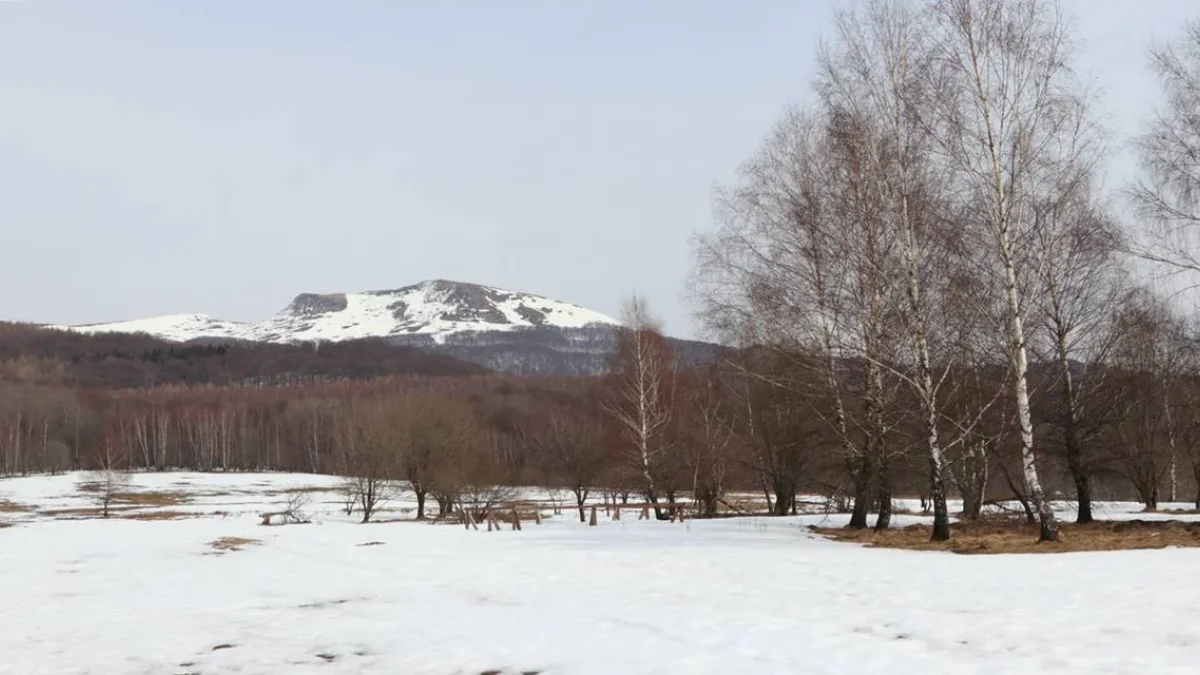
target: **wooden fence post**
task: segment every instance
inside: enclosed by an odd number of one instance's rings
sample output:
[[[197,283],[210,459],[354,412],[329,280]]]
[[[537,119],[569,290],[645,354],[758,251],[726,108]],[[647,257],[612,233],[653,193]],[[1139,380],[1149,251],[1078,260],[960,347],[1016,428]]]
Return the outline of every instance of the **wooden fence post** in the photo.
[[[516,531],[520,531],[522,528],[520,519],[516,508],[514,507],[512,510],[512,530]]]
[[[594,504],[591,508],[589,526],[597,526],[597,509]]]

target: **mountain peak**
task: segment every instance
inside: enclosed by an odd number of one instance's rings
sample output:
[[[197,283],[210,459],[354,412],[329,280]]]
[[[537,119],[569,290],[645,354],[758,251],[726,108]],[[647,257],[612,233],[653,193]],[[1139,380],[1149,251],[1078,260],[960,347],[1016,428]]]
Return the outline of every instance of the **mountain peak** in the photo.
[[[339,341],[371,337],[428,336],[441,343],[447,336],[460,333],[522,330],[542,327],[559,328],[578,328],[591,325],[619,325],[614,319],[585,308],[536,295],[477,284],[443,279],[431,279],[397,289],[346,293],[300,293],[285,308],[264,322],[253,324],[220,321],[201,314],[177,315],[144,320],[76,327],[71,329],[86,332],[144,332],[166,339],[180,341],[203,337],[233,338],[267,342]]]

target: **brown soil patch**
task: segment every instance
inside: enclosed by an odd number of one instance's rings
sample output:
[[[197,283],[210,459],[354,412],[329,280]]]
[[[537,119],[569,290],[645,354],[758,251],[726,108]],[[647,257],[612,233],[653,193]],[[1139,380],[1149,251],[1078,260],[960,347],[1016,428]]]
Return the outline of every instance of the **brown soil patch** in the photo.
[[[237,551],[247,546],[260,544],[261,540],[238,537],[223,537],[208,543],[208,545],[217,552]]]
[[[34,510],[32,507],[3,500],[0,500],[0,513],[19,513],[30,512]]]
[[[876,533],[871,530],[852,530],[836,528],[810,528],[819,533],[836,540],[863,543],[869,546],[915,550],[944,551],[965,554],[1050,553],[1149,549],[1172,547],[1200,547],[1200,523],[1174,520],[1160,521],[1133,520],[1097,522],[1089,525],[1061,524],[1060,542],[1038,542],[1038,528],[1023,521],[1001,520],[988,520],[975,523],[953,524],[951,541],[945,542],[931,542],[931,525],[917,525]]]

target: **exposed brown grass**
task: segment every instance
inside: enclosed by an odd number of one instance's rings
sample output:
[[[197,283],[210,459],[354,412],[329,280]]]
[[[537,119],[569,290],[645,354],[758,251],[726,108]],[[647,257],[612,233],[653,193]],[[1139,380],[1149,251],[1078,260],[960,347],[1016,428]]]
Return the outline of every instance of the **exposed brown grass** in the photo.
[[[931,529],[930,525],[916,525],[876,533],[870,530],[852,530],[836,528],[811,528],[816,532],[836,540],[863,543],[869,546],[915,550],[944,551],[965,554],[1051,553],[1148,549],[1172,547],[1200,547],[1200,523],[1174,520],[1162,521],[1133,520],[1097,522],[1089,525],[1061,524],[1060,542],[1038,542],[1038,526],[1015,520],[987,520],[974,523],[960,523],[952,526],[952,539],[948,542],[930,542]]]
[[[239,537],[223,537],[213,541],[208,544],[214,551],[222,553],[230,551],[237,551],[247,546],[261,544],[261,540]]]
[[[207,514],[196,512],[170,511],[152,511],[150,512],[124,513],[118,516],[123,519],[145,521],[158,521],[184,519],[201,517]]]
[[[34,511],[34,508],[29,506],[4,500],[0,500],[0,513],[22,513]]]
[[[102,507],[78,507],[74,508],[51,509],[39,512],[42,515],[58,518],[101,517],[104,511]],[[111,517],[121,513],[138,508],[133,506],[120,506],[110,505],[108,510]]]
[[[261,491],[261,494],[272,495],[276,495],[300,493],[333,493],[341,491],[341,488],[334,486],[301,486],[299,487],[292,487],[273,490],[267,490]]]
[[[135,505],[146,507],[176,506],[189,502],[188,495],[176,492],[153,491],[145,492],[126,492],[114,493],[113,498],[114,503]]]

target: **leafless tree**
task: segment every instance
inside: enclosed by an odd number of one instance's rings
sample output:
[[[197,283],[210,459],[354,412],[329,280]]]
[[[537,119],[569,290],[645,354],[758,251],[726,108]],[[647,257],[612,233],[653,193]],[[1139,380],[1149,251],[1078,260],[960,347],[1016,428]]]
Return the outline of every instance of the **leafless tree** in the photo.
[[[574,495],[580,522],[586,522],[585,504],[608,466],[608,461],[603,422],[579,401],[546,404],[543,414],[523,431],[527,443],[532,447],[549,471],[548,480],[551,484],[563,481]]]
[[[630,449],[629,456],[632,464],[641,477],[645,496],[654,507],[659,520],[667,517],[659,505],[662,488],[659,474],[662,457],[669,451],[666,433],[674,406],[673,401],[677,355],[662,334],[659,324],[651,315],[645,300],[635,293],[626,302],[622,312],[622,327],[619,340],[613,398],[604,407],[621,429]]]
[[[1119,423],[1113,425],[1111,445],[1117,469],[1129,482],[1147,509],[1157,509],[1162,481],[1169,476],[1175,464],[1177,448],[1186,436],[1184,425],[1178,410],[1185,402],[1186,396],[1183,391],[1189,375],[1195,368],[1195,353],[1193,342],[1183,321],[1173,313],[1164,300],[1143,289],[1133,289],[1125,299],[1115,321],[1116,338],[1111,363],[1119,371],[1112,379]]]
[[[947,325],[946,304],[939,296],[939,289],[953,279],[953,233],[940,226],[938,189],[944,184],[931,157],[929,92],[940,88],[932,61],[925,15],[909,3],[871,0],[859,11],[843,11],[836,15],[837,39],[823,50],[820,89],[827,110],[860,119],[861,153],[866,168],[859,180],[873,193],[880,225],[878,235],[894,242],[898,258],[893,283],[904,292],[894,319],[906,335],[908,356],[886,366],[912,389],[919,401],[924,429],[924,447],[930,475],[929,493],[934,513],[933,539],[942,541],[950,536],[948,511],[946,507],[944,450],[940,437],[939,379],[935,372],[936,327]]]
[[[1176,43],[1160,46],[1152,51],[1152,64],[1161,84],[1163,97],[1156,117],[1137,142],[1142,176],[1130,189],[1131,199],[1148,226],[1130,243],[1131,253],[1180,271],[1200,272],[1200,257],[1196,256],[1200,240],[1200,116],[1196,115],[1200,107],[1200,19],[1187,25]]]
[[[710,366],[687,379],[680,396],[681,408],[677,422],[681,446],[686,449],[685,462],[690,470],[693,497],[698,507],[700,517],[716,517],[718,503],[723,500],[730,461],[730,447],[734,437],[731,405],[734,401],[727,399],[726,386],[719,366]]]
[[[131,481],[129,453],[121,443],[117,434],[110,428],[101,443],[94,457],[94,468],[87,476],[85,486],[101,509],[102,518],[109,518],[111,504],[120,494],[128,489]]]
[[[1035,206],[1040,203],[1054,203],[1086,181],[1098,156],[1098,137],[1088,117],[1088,95],[1072,76],[1069,32],[1058,3],[1044,0],[939,0],[932,5],[934,58],[945,86],[933,96],[939,109],[933,134],[954,179],[954,191],[962,197],[964,226],[973,237],[1004,301],[1007,357],[1011,364],[1024,482],[1039,515],[1042,540],[1058,540],[1058,523],[1045,496],[1037,466],[1029,387],[1030,289],[1039,254],[1033,235],[1039,229]]]
[[[396,482],[405,442],[400,421],[396,419],[396,407],[391,400],[357,401],[348,422],[346,446],[347,473],[343,478],[342,490],[347,496],[347,502],[353,499],[362,515],[362,523],[368,523],[382,505],[396,496],[398,487]]]
[[[816,409],[838,438],[855,497],[850,527],[865,527],[871,503],[888,492],[888,437],[893,424],[895,387],[884,365],[893,358],[897,340],[893,328],[898,295],[896,246],[880,217],[878,196],[870,191],[862,120],[850,111],[788,111],[754,155],[740,168],[738,181],[717,196],[717,231],[696,240],[696,290],[704,306],[703,317],[707,326],[726,342],[770,350],[795,366],[811,369],[817,378],[793,378],[791,383],[805,383],[792,395],[824,400]],[[884,498],[877,525],[887,526],[891,496]],[[792,385],[768,375],[767,383],[776,388]]]
[[[1039,288],[1033,311],[1041,325],[1040,338],[1033,343],[1042,363],[1053,364],[1054,377],[1047,396],[1048,422],[1053,433],[1048,442],[1061,449],[1075,485],[1077,501],[1077,523],[1093,522],[1091,476],[1094,460],[1085,452],[1103,426],[1108,408],[1097,398],[1105,379],[1105,362],[1116,333],[1107,326],[1111,307],[1117,304],[1124,280],[1116,255],[1116,227],[1096,203],[1088,185],[1080,184],[1078,193],[1050,202],[1033,205],[1035,223],[1034,241],[1041,253],[1037,273]]]

